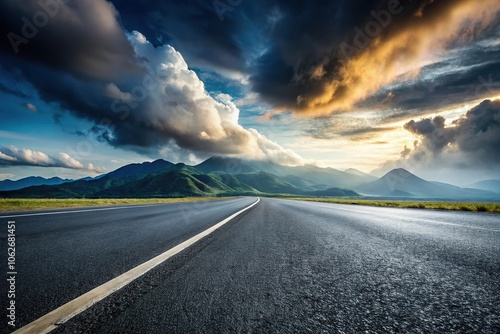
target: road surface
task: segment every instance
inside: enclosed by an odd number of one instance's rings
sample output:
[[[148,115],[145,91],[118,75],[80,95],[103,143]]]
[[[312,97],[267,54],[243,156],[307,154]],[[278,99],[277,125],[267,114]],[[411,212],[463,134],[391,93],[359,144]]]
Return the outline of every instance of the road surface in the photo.
[[[498,333],[500,328],[500,216],[495,214],[366,207],[272,199],[262,199],[260,203],[209,236],[62,325],[52,333],[296,333],[464,332]],[[186,223],[179,209],[183,204],[149,206],[140,208],[15,218],[19,232],[18,258],[19,318],[24,325],[52,309],[162,252],[255,201],[252,197],[206,204],[202,209],[185,210],[190,216]]]
[[[95,209],[89,208],[58,211],[53,210],[44,214],[34,214],[30,212],[9,214],[10,218],[0,218],[2,228],[2,269],[7,265],[5,239],[7,231],[7,221],[12,220],[16,221],[16,260],[17,272],[16,283],[17,328],[28,323],[101,284],[169,249],[188,238],[204,230],[228,216],[255,201],[252,197],[220,201],[189,203],[101,208]],[[3,278],[1,282],[2,300],[2,310],[8,298],[3,298],[7,288]],[[0,217],[4,217],[8,214],[0,213]]]

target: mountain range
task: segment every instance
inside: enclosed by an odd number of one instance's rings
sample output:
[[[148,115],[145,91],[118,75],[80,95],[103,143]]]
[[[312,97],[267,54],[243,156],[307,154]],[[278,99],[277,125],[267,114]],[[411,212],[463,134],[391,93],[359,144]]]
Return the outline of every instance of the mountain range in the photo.
[[[97,177],[77,180],[66,180],[55,178],[43,181],[38,178],[28,178],[18,185],[22,188],[0,188],[0,197],[57,198],[94,198],[131,197],[141,198],[150,197],[219,196],[244,195],[276,195],[325,196],[368,196],[388,198],[470,200],[499,200],[500,193],[487,189],[460,188],[446,183],[427,181],[403,169],[396,169],[379,178],[354,169],[342,171],[332,168],[322,168],[311,165],[296,167],[284,166],[264,161],[253,161],[223,157],[213,157],[195,166],[189,166],[182,163],[176,164],[163,160],[126,165],[109,173]]]
[[[418,177],[404,169],[400,168],[389,172],[377,180],[359,185],[354,189],[365,195],[392,197],[425,198],[432,199],[454,199],[458,200],[500,198],[500,194],[484,190],[469,188],[462,188],[445,183],[428,181]]]
[[[38,176],[32,176],[14,181],[9,179],[4,180],[0,182],[0,191],[19,190],[27,187],[41,185],[57,185],[65,183],[75,181],[70,179],[64,179],[57,177],[53,177],[48,179]]]

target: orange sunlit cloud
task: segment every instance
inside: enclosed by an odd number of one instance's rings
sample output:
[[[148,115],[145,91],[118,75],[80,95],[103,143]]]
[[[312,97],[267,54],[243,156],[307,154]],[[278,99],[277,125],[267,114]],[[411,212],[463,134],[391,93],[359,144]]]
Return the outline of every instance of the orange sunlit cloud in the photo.
[[[429,62],[429,58],[438,53],[446,50],[451,42],[469,39],[479,32],[486,28],[500,10],[500,2],[496,0],[462,0],[453,2],[448,1],[449,5],[443,6],[432,13],[431,4],[420,10],[419,15],[414,15],[395,31],[387,36],[379,36],[372,40],[369,46],[344,62],[339,70],[331,81],[325,83],[321,93],[311,96],[299,96],[295,110],[297,114],[318,116],[330,114],[339,111],[347,111],[353,109],[357,103],[363,100],[386,85],[396,82],[399,76],[406,73],[417,75],[420,68]],[[313,74],[317,77],[321,71],[316,69]]]

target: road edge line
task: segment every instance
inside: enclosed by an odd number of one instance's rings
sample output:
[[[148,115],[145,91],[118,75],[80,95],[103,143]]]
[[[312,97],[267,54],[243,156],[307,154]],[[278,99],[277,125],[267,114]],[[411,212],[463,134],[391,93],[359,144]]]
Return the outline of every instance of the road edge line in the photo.
[[[226,218],[218,223],[183,242],[159,255],[135,267],[107,282],[85,293],[15,331],[11,334],[48,333],[69,320],[130,283],[183,250],[191,246],[200,240],[209,235],[239,215],[255,206],[260,202],[259,196],[256,201],[250,205]]]

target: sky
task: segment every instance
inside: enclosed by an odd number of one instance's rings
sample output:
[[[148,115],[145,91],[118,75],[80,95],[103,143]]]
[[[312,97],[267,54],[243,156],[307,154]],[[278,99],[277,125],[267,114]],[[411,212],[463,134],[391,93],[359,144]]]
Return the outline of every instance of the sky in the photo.
[[[340,169],[354,168],[380,176],[394,168],[404,168],[426,179],[463,185],[486,179],[500,179],[500,2],[496,0],[391,0],[387,1],[363,0],[316,1],[254,0],[177,1],[171,0],[115,1],[95,0],[3,0],[0,5],[0,179],[18,179],[31,175],[70,178],[99,175],[129,163],[159,159],[195,164],[215,155],[267,160],[290,166],[309,164]]]

